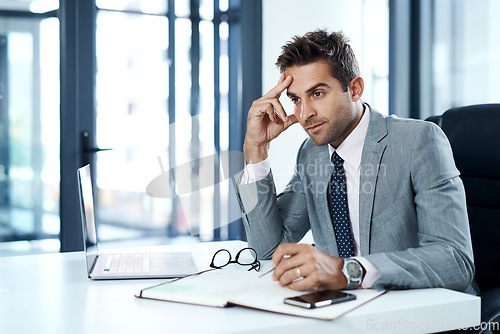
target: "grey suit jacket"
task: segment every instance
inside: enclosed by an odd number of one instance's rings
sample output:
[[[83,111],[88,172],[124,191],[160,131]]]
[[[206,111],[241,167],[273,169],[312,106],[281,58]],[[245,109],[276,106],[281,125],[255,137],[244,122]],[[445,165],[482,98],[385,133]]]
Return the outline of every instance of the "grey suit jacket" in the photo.
[[[414,288],[441,287],[474,293],[470,286],[474,275],[473,256],[466,207],[464,188],[455,165],[450,145],[446,137],[439,127],[429,122],[398,118],[393,116],[386,117],[371,109],[370,120],[361,158],[359,211],[360,245],[361,255],[370,261],[380,272],[381,276],[375,283],[375,288]],[[249,184],[241,184],[237,186],[243,210],[243,220],[250,246],[256,249],[261,258],[270,258],[280,243],[298,242],[310,228],[317,248],[329,254],[338,255],[337,246],[327,196],[329,181],[333,170],[327,146],[317,146],[308,138],[299,149],[294,175],[282,193],[277,197],[271,172],[265,179]]]

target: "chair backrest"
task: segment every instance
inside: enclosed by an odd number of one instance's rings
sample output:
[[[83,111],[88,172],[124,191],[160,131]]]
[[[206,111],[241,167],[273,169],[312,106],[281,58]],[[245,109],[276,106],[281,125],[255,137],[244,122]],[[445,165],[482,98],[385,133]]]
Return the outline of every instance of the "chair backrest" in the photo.
[[[483,104],[449,109],[441,116],[433,117],[428,120],[440,125],[450,141],[457,167],[460,171],[466,192],[468,213],[473,247],[476,270],[475,279],[481,290],[488,290],[495,287],[500,287],[500,147],[500,104]]]

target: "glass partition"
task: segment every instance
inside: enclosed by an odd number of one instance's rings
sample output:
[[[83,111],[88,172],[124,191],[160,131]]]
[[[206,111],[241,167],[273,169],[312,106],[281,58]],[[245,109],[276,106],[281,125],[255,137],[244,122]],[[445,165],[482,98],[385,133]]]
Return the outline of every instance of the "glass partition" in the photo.
[[[99,222],[99,235],[102,240],[111,240],[148,237],[168,238],[183,235],[194,240],[214,240],[214,230],[222,219],[227,219],[229,183],[202,187],[204,172],[200,161],[228,148],[228,46],[228,22],[214,22],[214,0],[200,1],[198,12],[191,13],[191,2],[186,0],[173,0],[174,10],[166,15],[152,15],[140,8],[123,4],[119,9],[115,2],[102,0],[97,2],[96,49],[97,70],[96,81],[97,116],[96,121],[97,147],[113,149],[98,154],[96,163],[97,195],[96,217]],[[150,196],[145,189],[155,180],[169,173],[175,169],[183,175],[172,196]],[[220,91],[217,106],[215,106],[215,90]],[[169,178],[163,188],[169,187],[175,178]],[[214,29],[219,30],[219,24],[222,33],[216,38]],[[215,70],[215,57],[220,61]],[[212,165],[209,177],[214,178]],[[215,74],[220,80],[216,87]],[[227,237],[227,232],[220,237]]]
[[[45,243],[50,250],[57,251],[60,225],[59,214],[59,20],[53,17],[43,18],[28,15],[27,17],[1,17],[0,22],[0,203],[0,241],[12,241],[53,239],[53,243]],[[54,9],[54,1],[38,2],[38,11],[44,3],[48,9]],[[31,247],[29,243],[18,247],[27,249]]]

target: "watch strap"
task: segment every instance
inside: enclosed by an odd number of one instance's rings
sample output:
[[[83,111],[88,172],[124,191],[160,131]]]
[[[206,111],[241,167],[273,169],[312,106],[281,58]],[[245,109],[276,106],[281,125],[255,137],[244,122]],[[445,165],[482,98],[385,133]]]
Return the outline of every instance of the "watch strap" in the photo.
[[[348,283],[347,285],[344,289],[350,290],[355,289],[358,287],[361,282],[353,281],[349,281],[348,279]]]

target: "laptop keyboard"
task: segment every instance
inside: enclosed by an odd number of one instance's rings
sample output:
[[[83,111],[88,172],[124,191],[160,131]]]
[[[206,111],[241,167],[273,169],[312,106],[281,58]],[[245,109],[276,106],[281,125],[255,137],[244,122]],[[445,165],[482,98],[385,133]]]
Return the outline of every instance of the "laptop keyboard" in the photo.
[[[108,273],[112,274],[119,273],[141,273],[150,272],[150,254],[114,254],[107,257],[106,265],[104,269],[104,273]]]

